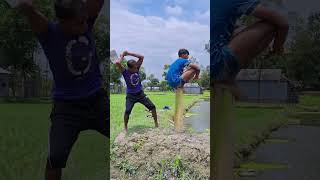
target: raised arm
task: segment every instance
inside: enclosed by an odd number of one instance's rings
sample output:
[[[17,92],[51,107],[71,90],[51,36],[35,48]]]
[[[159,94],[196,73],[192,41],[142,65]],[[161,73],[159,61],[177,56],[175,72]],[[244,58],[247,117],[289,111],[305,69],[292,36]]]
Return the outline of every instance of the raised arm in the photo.
[[[122,64],[122,63],[124,59],[124,54],[122,54],[124,53],[120,54],[120,58],[119,59],[116,63],[116,65],[119,71],[122,72],[126,69],[125,68]]]
[[[89,17],[97,17],[99,14],[104,4],[104,0],[89,0],[87,1],[88,5],[88,9]]]
[[[17,8],[20,10],[27,19],[29,23],[31,26],[32,31],[38,34],[44,33],[48,31],[48,26],[49,22],[47,18],[34,7],[33,2],[32,0],[22,0],[19,4]]]
[[[276,36],[274,41],[273,48],[274,53],[282,53],[284,48],[285,47],[283,47],[286,40],[288,34],[289,26],[286,18],[283,16],[278,12],[265,7],[264,6],[260,4],[261,5],[258,5],[252,13],[252,15],[262,20],[264,20],[272,24],[277,28],[276,32]]]
[[[139,68],[142,64],[144,59],[144,56],[139,54],[125,51],[126,54],[125,55],[133,56],[134,57],[138,58],[137,64]]]

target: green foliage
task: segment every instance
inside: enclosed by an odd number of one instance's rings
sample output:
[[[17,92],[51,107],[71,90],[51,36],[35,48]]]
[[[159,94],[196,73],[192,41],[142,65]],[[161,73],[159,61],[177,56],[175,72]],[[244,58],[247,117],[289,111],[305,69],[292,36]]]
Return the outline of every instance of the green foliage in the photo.
[[[288,74],[296,80],[303,82],[304,88],[310,88],[315,89],[313,88],[320,89],[320,60],[319,56],[320,52],[320,12],[309,15],[306,29],[304,29],[298,32],[295,37],[295,40],[290,49],[291,53],[289,57],[288,64],[289,73]]]
[[[166,81],[167,72],[170,66],[171,65],[165,64],[164,66],[164,70],[162,76]]]
[[[121,162],[115,167],[117,167],[121,170],[123,171],[130,176],[135,175],[138,168],[131,164],[128,160],[125,160]]]
[[[159,85],[162,91],[166,91],[173,90],[173,88],[172,88],[167,84],[169,83],[165,80],[161,81],[160,81]]]
[[[136,153],[145,143],[146,139],[139,139],[138,142],[133,145],[133,148]]]
[[[146,78],[148,79],[146,80],[150,80],[149,81],[147,84],[147,86],[151,87],[152,90],[152,87],[160,85],[159,84],[159,80],[156,78],[155,78],[154,74],[152,74]]]
[[[204,68],[204,67],[201,68],[200,79],[198,81],[199,85],[203,88],[208,89],[210,89],[210,66],[208,66]]]

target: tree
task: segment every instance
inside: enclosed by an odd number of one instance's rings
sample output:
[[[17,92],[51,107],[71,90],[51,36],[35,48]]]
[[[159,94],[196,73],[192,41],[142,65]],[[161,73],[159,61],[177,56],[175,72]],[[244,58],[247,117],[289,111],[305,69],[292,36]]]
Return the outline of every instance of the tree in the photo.
[[[103,86],[108,92],[109,94],[109,90],[110,78],[111,78],[110,73],[110,69],[111,69],[109,56],[110,52],[109,51],[110,47],[109,38],[109,34],[110,34],[108,26],[108,20],[105,14],[101,13],[99,17],[97,18],[94,29],[93,31],[96,43],[96,49],[98,57],[100,61],[100,65],[102,65],[104,70],[102,73],[105,73],[101,76],[103,77],[103,82],[104,82]]]
[[[169,89],[169,88],[168,84],[166,80],[162,80],[164,81],[160,81],[159,85],[161,89],[161,91],[168,91]]]
[[[159,85],[159,80],[156,78],[155,78],[154,74],[151,74],[151,75],[147,77],[147,79],[149,82],[148,81],[148,86],[149,86],[152,91],[154,89],[152,88]]]
[[[38,69],[33,60],[33,53],[36,46],[37,40],[25,18],[15,10],[10,8],[5,1],[0,1],[0,9],[2,14],[0,17],[0,48],[5,58],[1,58],[0,65],[1,67],[9,68],[12,73],[14,79],[12,79],[11,88],[15,97],[15,90],[19,81],[22,85],[22,93],[25,90],[23,89],[26,78],[30,78],[35,75]],[[53,17],[53,9],[52,2],[48,0],[42,0],[38,2],[39,8],[43,14],[50,18]]]
[[[198,81],[199,85],[204,88],[206,89],[210,89],[210,66],[206,66],[208,67],[202,67],[201,70],[201,75],[199,80]]]
[[[166,64],[164,66],[164,70],[162,76],[166,81],[168,70],[170,67],[170,65]]]

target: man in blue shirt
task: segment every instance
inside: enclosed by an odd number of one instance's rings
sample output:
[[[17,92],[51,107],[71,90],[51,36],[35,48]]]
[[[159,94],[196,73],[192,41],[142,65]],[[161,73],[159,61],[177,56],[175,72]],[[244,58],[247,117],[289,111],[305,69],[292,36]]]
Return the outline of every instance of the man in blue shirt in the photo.
[[[246,68],[251,61],[269,46],[273,41],[271,53],[278,54],[283,52],[283,46],[287,36],[288,30],[288,24],[286,19],[279,13],[264,6],[257,0],[231,0],[227,1],[223,0],[216,0],[212,3],[211,30],[210,52],[211,66],[210,74],[212,82],[217,85],[222,83],[230,87],[230,89],[236,97],[240,95],[234,81],[241,68]],[[250,15],[260,20],[247,27],[240,27],[236,25],[237,20],[244,15]]]
[[[70,152],[81,131],[91,129],[95,130],[109,138],[109,99],[106,93],[102,88],[102,77],[99,68],[99,61],[97,56],[96,47],[93,36],[93,27],[96,19],[103,5],[103,0],[88,0],[87,2],[80,0],[73,0],[69,1],[63,0],[56,0],[54,5],[57,22],[50,22],[44,15],[39,12],[33,4],[32,0],[22,0],[18,7],[27,19],[34,33],[35,32],[49,62],[50,68],[53,74],[54,82],[54,87],[52,91],[53,103],[53,108],[50,116],[51,120],[51,125],[49,133],[49,139],[48,156],[46,168],[45,179],[50,180],[56,180],[61,179],[62,170],[65,166]]]
[[[125,51],[120,55],[120,59],[116,62],[116,64],[119,70],[122,74],[125,80],[127,86],[126,107],[125,113],[124,116],[124,126],[126,133],[128,129],[128,126],[127,128],[129,117],[134,106],[138,102],[144,105],[151,112],[154,119],[155,127],[158,127],[157,115],[155,106],[152,102],[145,94],[141,83],[141,79],[139,71],[144,59],[144,56],[126,51]],[[138,58],[138,61],[132,60],[127,61],[127,67],[129,68],[125,68],[122,64],[122,60],[123,61],[125,56],[132,56]]]
[[[185,49],[179,49],[178,54],[179,58],[170,65],[166,78],[169,85],[170,86],[175,89],[178,88],[182,88],[184,84],[188,82],[192,79],[197,79],[199,78],[200,70],[199,66],[195,64],[192,64],[190,60],[188,60],[189,56],[189,51]]]

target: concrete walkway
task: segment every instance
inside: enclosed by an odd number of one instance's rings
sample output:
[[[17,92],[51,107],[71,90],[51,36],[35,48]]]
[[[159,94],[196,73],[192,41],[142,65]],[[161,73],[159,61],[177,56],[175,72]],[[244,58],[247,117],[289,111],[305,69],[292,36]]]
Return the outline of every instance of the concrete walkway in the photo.
[[[286,127],[280,128],[279,130],[272,133],[271,138],[280,139],[287,139],[290,141],[283,143],[267,143],[262,145],[256,150],[255,155],[255,163],[268,163],[285,164],[289,168],[283,169],[273,169],[265,170],[260,173],[255,177],[243,177],[239,180],[320,180],[320,127],[314,126],[289,125]]]

